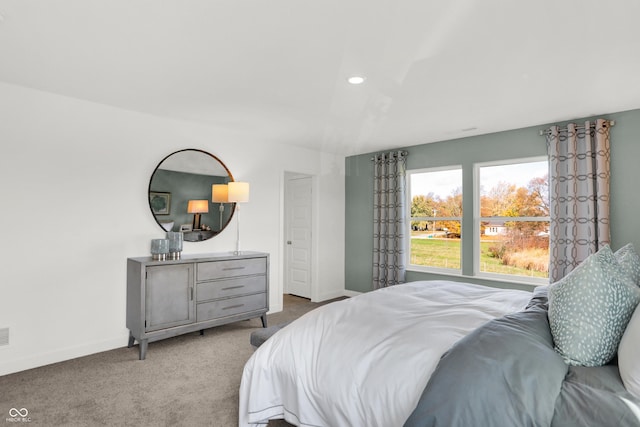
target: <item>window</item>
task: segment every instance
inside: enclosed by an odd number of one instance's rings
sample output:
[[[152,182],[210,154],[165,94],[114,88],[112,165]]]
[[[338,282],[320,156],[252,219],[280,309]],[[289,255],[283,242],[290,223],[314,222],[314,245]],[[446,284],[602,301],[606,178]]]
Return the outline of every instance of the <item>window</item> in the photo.
[[[408,171],[408,175],[410,206],[410,260],[409,264],[413,267],[430,271],[461,272],[461,251],[462,189],[462,171],[461,166],[454,167]]]
[[[408,226],[410,237],[408,244],[409,261],[408,270],[457,275],[472,275],[480,277],[542,284],[548,282],[549,246],[549,205],[548,160],[545,156],[507,161],[475,164],[468,171],[473,178],[473,191],[464,192],[462,180],[463,166],[454,166],[407,171],[409,222]],[[473,214],[469,214],[463,229],[463,198],[467,198],[469,206],[473,206]],[[473,258],[463,259],[463,253],[473,253]]]
[[[477,238],[475,248],[475,272],[480,275],[492,276],[501,275],[514,275],[534,282],[548,279],[549,250],[549,207],[548,162],[546,158],[537,158],[510,162],[482,164],[475,164],[476,191],[475,196],[475,234]]]

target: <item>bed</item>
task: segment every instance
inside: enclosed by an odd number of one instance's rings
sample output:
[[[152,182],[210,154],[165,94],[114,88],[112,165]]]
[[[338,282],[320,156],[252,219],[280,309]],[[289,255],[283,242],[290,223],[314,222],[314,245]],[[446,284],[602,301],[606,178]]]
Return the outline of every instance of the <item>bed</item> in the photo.
[[[239,423],[241,427],[266,425],[270,419],[283,419],[296,426],[342,426],[393,427],[489,425],[493,426],[556,425],[640,426],[637,399],[625,390],[614,364],[592,369],[568,366],[554,349],[547,318],[548,302],[545,287],[533,292],[500,289],[448,281],[420,281],[389,287],[323,306],[303,316],[279,331],[256,350],[245,366],[240,386]]]

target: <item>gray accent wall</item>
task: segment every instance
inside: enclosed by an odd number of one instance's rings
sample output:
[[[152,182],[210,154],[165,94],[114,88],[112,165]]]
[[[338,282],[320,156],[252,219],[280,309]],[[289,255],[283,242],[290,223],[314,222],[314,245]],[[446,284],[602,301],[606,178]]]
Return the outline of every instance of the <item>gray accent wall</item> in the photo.
[[[463,165],[463,211],[467,213],[463,220],[463,232],[473,231],[473,216],[468,214],[473,211],[473,163],[524,158],[546,155],[546,140],[538,132],[553,124],[578,123],[597,118],[594,116],[514,130],[432,143],[404,147],[408,152],[407,169],[415,169],[455,165]],[[640,134],[640,109],[623,112],[597,115],[617,122],[611,131],[611,215],[612,249],[616,250],[630,241],[640,251]],[[345,182],[345,289],[357,292],[365,292],[372,289],[373,169],[371,158],[374,153],[370,153],[345,158],[346,177]],[[473,242],[467,238],[463,242],[463,277],[407,271],[407,281],[443,279],[481,283],[492,286],[525,289],[533,289],[528,285],[473,278]]]

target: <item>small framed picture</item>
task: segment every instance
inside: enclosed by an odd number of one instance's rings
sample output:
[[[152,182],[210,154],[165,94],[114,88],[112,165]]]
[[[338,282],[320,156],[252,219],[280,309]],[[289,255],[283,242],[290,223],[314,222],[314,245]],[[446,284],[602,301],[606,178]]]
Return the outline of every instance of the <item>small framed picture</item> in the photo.
[[[159,215],[170,215],[171,193],[167,192],[149,192],[149,196],[150,204],[152,210],[154,214]]]
[[[188,232],[192,231],[192,224],[182,224],[180,227],[180,231],[183,232]]]

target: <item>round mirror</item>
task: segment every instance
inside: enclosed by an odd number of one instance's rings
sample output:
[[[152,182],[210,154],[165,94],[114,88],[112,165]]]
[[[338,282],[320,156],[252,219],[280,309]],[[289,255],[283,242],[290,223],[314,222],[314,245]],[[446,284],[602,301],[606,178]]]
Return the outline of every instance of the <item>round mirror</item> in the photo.
[[[149,184],[149,206],[156,221],[164,231],[183,231],[185,241],[200,241],[209,239],[222,231],[230,221],[235,210],[235,203],[227,203],[225,190],[227,182],[233,181],[233,177],[225,165],[215,156],[202,150],[192,149],[184,149],[168,155],[158,164],[151,177]]]

